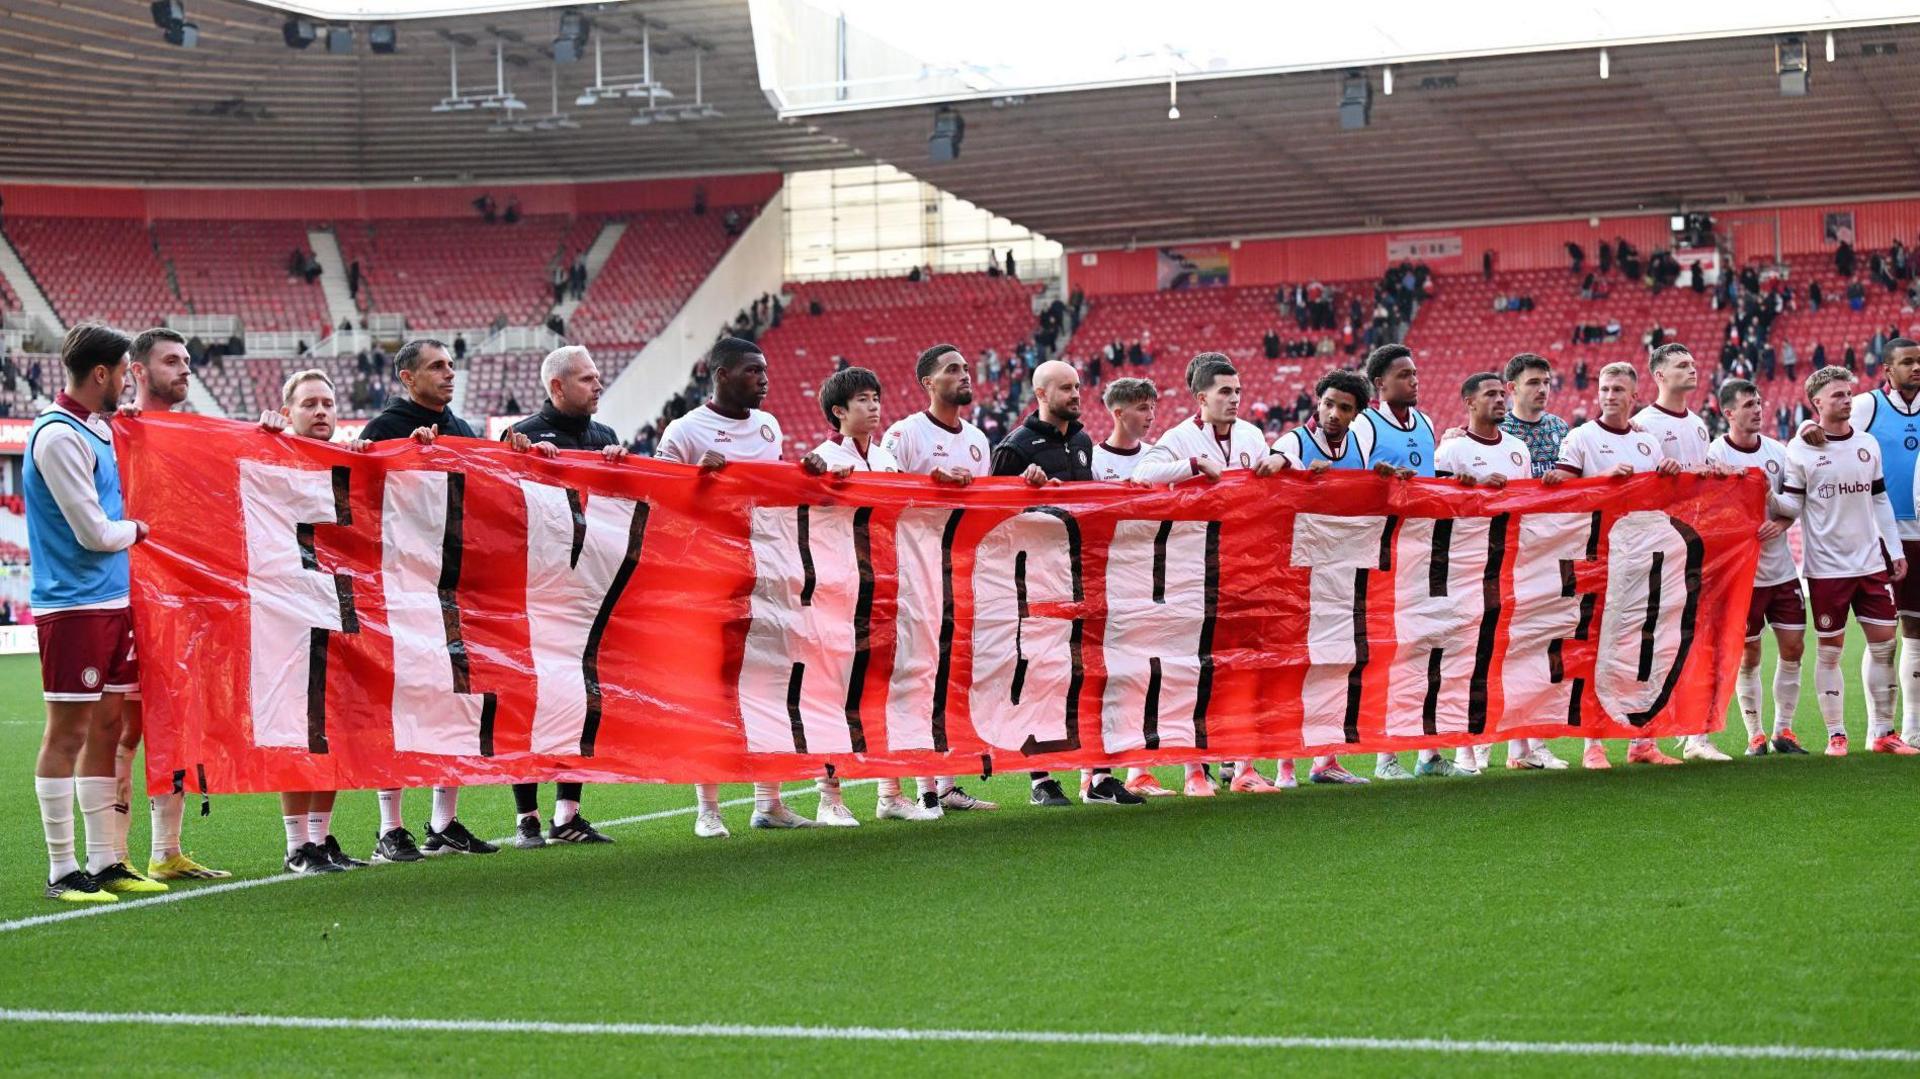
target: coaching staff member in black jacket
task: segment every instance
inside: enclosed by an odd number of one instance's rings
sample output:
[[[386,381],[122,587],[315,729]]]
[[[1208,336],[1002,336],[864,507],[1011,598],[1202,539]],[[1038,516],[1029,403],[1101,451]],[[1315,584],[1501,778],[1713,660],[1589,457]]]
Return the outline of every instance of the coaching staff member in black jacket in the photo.
[[[1037,412],[1005,437],[994,450],[991,467],[993,476],[1019,476],[1035,487],[1064,482],[1091,481],[1094,477],[1091,464],[1093,442],[1078,420],[1081,412],[1079,378],[1075,369],[1063,361],[1049,360],[1036,367],[1033,376]],[[1091,802],[1131,805],[1145,801],[1113,777],[1110,769],[1094,768],[1085,800]],[[1063,807],[1072,805],[1058,783],[1046,771],[1030,772],[1031,787],[1030,802],[1036,806]]]
[[[610,464],[624,460],[629,453],[611,427],[592,421],[603,389],[602,378],[587,348],[571,344],[550,352],[542,362],[540,374],[548,399],[538,412],[511,426],[502,439],[526,438],[534,452],[553,458],[561,450],[598,450]],[[538,808],[538,785],[530,782],[513,785],[517,816],[515,845],[524,848],[540,847],[548,843],[612,843],[578,812],[583,784],[576,782],[557,782],[553,824],[543,839]]]

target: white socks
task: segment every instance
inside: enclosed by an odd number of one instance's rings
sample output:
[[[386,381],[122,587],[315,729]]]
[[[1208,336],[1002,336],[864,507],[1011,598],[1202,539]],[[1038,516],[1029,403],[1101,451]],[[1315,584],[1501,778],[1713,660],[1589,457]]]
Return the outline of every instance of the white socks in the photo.
[[[1417,760],[1423,762],[1440,759],[1443,753],[1437,749],[1421,749],[1417,755]],[[1470,747],[1463,747],[1467,750],[1469,763],[1472,759],[1472,753]]]
[[[307,814],[307,823],[310,840],[317,844],[324,843],[327,837],[331,835],[331,825],[332,809],[320,811],[312,811]]]
[[[1829,736],[1845,733],[1844,720],[1844,690],[1840,667],[1843,648],[1822,643],[1817,648],[1815,684],[1818,707]]]
[[[35,777],[34,786],[38,801],[50,866],[49,884],[80,868],[74,857],[74,815],[75,781],[70,777]]]
[[[719,813],[719,784],[695,784],[696,805],[700,811]]]
[[[1920,639],[1907,638],[1902,643],[1899,667],[1901,694],[1903,738],[1910,743],[1920,744]]]
[[[447,787],[437,786],[432,788],[432,801],[430,815],[430,826],[435,833],[444,831],[456,816],[457,810],[458,787]]]
[[[377,793],[380,815],[380,834],[383,836],[395,829],[403,827],[402,814],[402,789],[381,789]]]
[[[1801,691],[1800,661],[1780,660],[1777,664],[1772,683],[1772,693],[1775,711],[1775,716],[1772,731],[1774,735],[1791,731]]]
[[[895,777],[889,777],[878,780],[877,787],[877,796],[881,799],[893,797],[901,797],[903,793],[901,778]]]
[[[117,862],[115,847],[116,828],[113,818],[113,802],[115,782],[113,776],[95,777],[77,777],[73,782],[80,813],[84,821],[88,872],[94,873],[100,872]]]
[[[1749,739],[1760,736],[1764,730],[1762,712],[1760,668],[1757,664],[1750,668],[1743,666],[1739,669],[1736,679],[1736,694],[1741,714]]]
[[[283,814],[283,824],[285,831],[287,849],[286,853],[290,857],[308,842],[308,815],[303,813],[297,814]]]
[[[575,800],[556,799],[553,822],[554,826],[561,826],[570,822],[578,815],[579,803]]]
[[[933,794],[938,798],[943,791],[940,785],[941,781],[938,777],[916,777],[916,794],[924,801],[926,795]],[[945,789],[951,789],[952,785],[951,779],[946,779],[945,784]],[[884,793],[884,782],[881,787]]]
[[[116,746],[115,761],[115,799],[114,808],[116,819],[115,848],[120,861],[128,860],[128,837],[130,829],[130,807],[132,783],[132,763],[135,750],[122,744]]]
[[[151,825],[150,852],[154,861],[177,855],[180,851],[180,838],[185,800],[184,794],[169,794],[150,797],[150,821]]]
[[[1894,728],[1893,708],[1896,680],[1894,652],[1897,645],[1894,639],[1881,642],[1868,642],[1863,653],[1861,673],[1868,704],[1868,728],[1867,737],[1870,742],[1892,732]]]
[[[822,806],[829,805],[844,806],[841,790],[841,782],[836,778],[822,777],[816,780],[816,787],[819,793]],[[776,785],[774,798],[778,799],[778,789]]]
[[[753,786],[754,790],[754,812],[767,812],[783,805],[779,783],[755,782]],[[717,788],[714,788],[715,807],[717,808]]]

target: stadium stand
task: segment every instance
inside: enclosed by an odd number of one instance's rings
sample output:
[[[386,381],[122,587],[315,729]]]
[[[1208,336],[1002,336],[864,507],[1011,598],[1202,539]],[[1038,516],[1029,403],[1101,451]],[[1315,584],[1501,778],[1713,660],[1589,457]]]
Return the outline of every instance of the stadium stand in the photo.
[[[115,325],[146,327],[182,309],[182,302],[168,288],[166,271],[156,251],[153,235],[145,224],[137,220],[100,218],[21,217],[9,215],[4,229],[60,318],[69,325],[88,319],[103,319]]]
[[[787,285],[788,300],[782,322],[760,338],[772,369],[766,407],[782,420],[789,456],[812,448],[826,436],[826,425],[814,398],[821,383],[835,368],[835,357],[875,370],[886,389],[882,412],[888,422],[927,407],[913,371],[919,352],[934,342],[950,342],[974,360],[989,346],[1004,353],[1028,339],[1034,327],[1033,299],[1041,286],[980,273],[939,274],[917,283],[899,277],[798,283]],[[976,383],[976,403],[994,401],[1005,389],[983,382]],[[815,301],[822,307],[820,316],[807,313]]]
[[[530,215],[512,226],[462,218],[400,219],[338,225],[336,231],[344,260],[361,262],[363,279],[359,302],[362,311],[404,313],[412,330],[470,329],[494,324],[535,325],[543,323],[552,305],[551,272],[557,261],[581,253],[597,231],[601,219]]]
[[[153,235],[163,261],[171,264],[185,310],[198,315],[235,315],[246,331],[299,331],[319,339],[329,330],[326,303],[319,286],[287,272],[290,252],[308,247],[305,224],[280,221],[220,221],[168,219],[154,222]]]
[[[570,336],[599,347],[625,346],[632,352],[657,335],[714,267],[732,242],[724,229],[719,211],[701,215],[678,213],[638,213],[628,218],[628,228],[593,281],[569,325]],[[600,365],[610,380],[606,359]]]

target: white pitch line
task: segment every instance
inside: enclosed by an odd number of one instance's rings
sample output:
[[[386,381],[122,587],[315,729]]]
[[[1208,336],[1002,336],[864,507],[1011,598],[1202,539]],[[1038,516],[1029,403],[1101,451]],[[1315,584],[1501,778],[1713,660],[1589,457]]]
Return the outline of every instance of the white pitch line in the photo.
[[[1920,1063],[1920,1049],[1883,1049],[1815,1046],[1696,1043],[1576,1042],[1138,1032],[1047,1031],[732,1024],[598,1023],[506,1020],[322,1017],[192,1013],[102,1012],[0,1008],[0,1023],[127,1025],[171,1027],[252,1028],[420,1033],[428,1032],[721,1039],[753,1039],[895,1043],[910,1042],[1176,1048],[1289,1049],[1494,1055],[1809,1061],[1844,1063]]]
[[[144,899],[94,905],[0,922],[0,934],[54,923],[140,909],[150,906],[181,901],[303,879],[316,875],[283,873],[266,877],[238,880],[187,890],[170,892]],[[595,824],[599,828],[611,828],[697,813],[697,804],[615,819]],[[725,808],[751,804],[754,797],[748,796],[719,803]],[[843,788],[878,783],[873,779],[843,781]],[[812,785],[782,791],[783,795],[803,794],[813,790]],[[490,841],[498,844],[511,843],[512,836]]]

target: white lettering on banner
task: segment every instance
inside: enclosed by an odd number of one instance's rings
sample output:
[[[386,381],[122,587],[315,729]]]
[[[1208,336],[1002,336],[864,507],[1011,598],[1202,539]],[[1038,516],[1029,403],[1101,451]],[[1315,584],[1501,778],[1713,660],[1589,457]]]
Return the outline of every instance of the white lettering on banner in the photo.
[[[1658,511],[1637,511],[1618,518],[1608,531],[1608,576],[1595,678],[1598,697],[1608,712],[1636,726],[1643,726],[1667,703],[1691,647],[1701,585],[1702,541],[1690,527]]]
[[[1302,685],[1302,742],[1310,747],[1357,742],[1363,671],[1368,659],[1366,616],[1367,585],[1370,572],[1390,570],[1389,548],[1398,518],[1377,516],[1342,517],[1303,513],[1295,516],[1291,548],[1291,565],[1310,569],[1308,644],[1309,667]]]
[[[990,746],[1032,753],[1058,752],[1080,748],[1079,696],[1083,681],[1083,618],[1036,612],[1036,604],[1079,604],[1083,599],[1079,524],[1064,509],[1037,506],[997,524],[979,541],[974,572],[973,678],[969,696],[972,722],[978,736]]]
[[[1486,727],[1487,681],[1499,613],[1500,583],[1509,518],[1504,515],[1493,518],[1409,519],[1399,529],[1395,562],[1395,635],[1397,643],[1388,677],[1387,733],[1397,736],[1479,733]]]
[[[1520,518],[1518,553],[1514,573],[1514,609],[1509,625],[1509,648],[1503,668],[1503,728],[1541,724],[1580,726],[1585,679],[1566,677],[1562,655],[1566,640],[1590,640],[1595,595],[1577,589],[1575,565],[1596,561],[1600,514],[1596,513],[1536,513]]]
[[[1205,719],[1212,678],[1212,639],[1218,589],[1218,550],[1220,526],[1217,522],[1128,520],[1117,522],[1108,554],[1106,588],[1107,619],[1103,653],[1108,676],[1103,701],[1102,744],[1108,751],[1206,745]]]
[[[947,751],[945,719],[951,680],[951,654],[955,620],[951,562],[953,538],[965,511],[944,509],[909,509],[901,511],[895,531],[898,589],[895,629],[896,645],[886,712],[888,749]]]
[[[858,753],[867,751],[861,708],[870,647],[870,622],[873,582],[868,533],[869,507],[752,507],[751,540],[756,578],[738,690],[748,749],[760,753]]]
[[[401,471],[386,474],[382,519],[384,594],[393,646],[392,724],[396,751],[448,755],[493,754],[494,693],[471,693],[467,647],[461,631],[457,594],[463,551],[465,475],[435,471]]]
[[[332,632],[358,632],[349,577],[320,570],[314,548],[314,524],[349,525],[351,520],[347,499],[349,471],[344,467],[327,470],[295,469],[242,459],[238,467],[247,559],[250,636],[249,706],[255,746],[302,747],[313,753],[326,753],[325,694],[329,639]]]
[[[588,498],[577,490],[522,479],[521,487],[526,504],[528,567],[525,599],[536,686],[531,748],[536,753],[592,755],[602,714],[602,687],[597,656],[605,627],[638,562],[648,518],[647,508],[634,501],[603,494]]]

